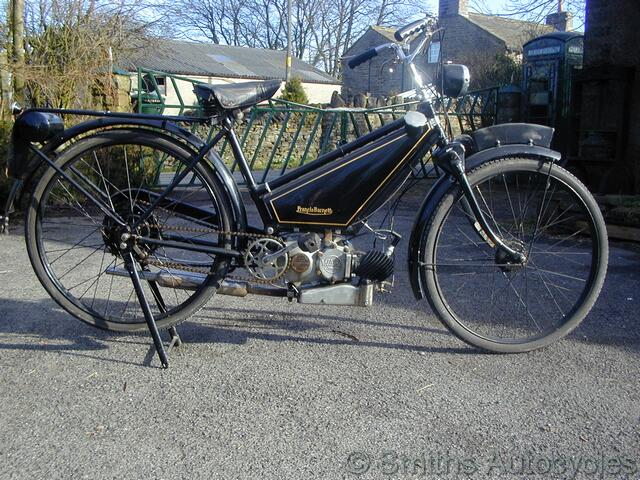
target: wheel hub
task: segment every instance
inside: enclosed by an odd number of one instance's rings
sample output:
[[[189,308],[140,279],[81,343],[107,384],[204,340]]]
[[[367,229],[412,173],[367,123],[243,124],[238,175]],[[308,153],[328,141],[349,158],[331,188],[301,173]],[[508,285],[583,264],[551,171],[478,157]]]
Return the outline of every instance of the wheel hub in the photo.
[[[141,207],[135,206],[132,213],[130,203],[115,205],[116,212],[126,222],[125,226],[120,225],[108,216],[104,216],[103,223],[102,236],[106,246],[113,255],[121,257],[131,252],[137,260],[144,260],[157,249],[157,245],[143,245],[138,243],[136,238],[141,237],[146,237],[159,239],[161,230],[159,222],[155,216],[151,215],[134,230],[132,227],[140,218],[143,213]]]
[[[528,258],[526,255],[526,247],[521,242],[517,241],[516,242],[512,242],[507,246],[520,255],[518,256],[514,255],[503,248],[498,247],[496,251],[495,258],[496,263],[502,271],[507,272],[527,266]]]

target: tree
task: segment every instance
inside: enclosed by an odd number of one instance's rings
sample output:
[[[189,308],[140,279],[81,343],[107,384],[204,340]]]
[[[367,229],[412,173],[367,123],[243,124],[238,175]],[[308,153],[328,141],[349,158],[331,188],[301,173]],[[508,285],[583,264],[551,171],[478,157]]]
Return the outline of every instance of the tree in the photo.
[[[290,81],[286,83],[281,96],[282,99],[288,101],[301,104],[307,104],[309,101],[305,91],[302,85],[301,79],[293,76]]]
[[[292,0],[292,51],[294,56],[313,64],[333,75],[340,74],[341,58],[354,42],[371,25],[398,25],[407,23],[409,18],[425,15],[424,2],[417,0]],[[209,41],[213,43],[283,50],[286,46],[286,0],[174,0],[164,4],[163,8],[168,13],[165,17],[172,22],[171,35],[198,41]]]
[[[12,49],[13,61],[13,72],[14,94],[14,99],[19,102],[23,102],[24,98],[24,91],[25,85],[22,73],[25,63],[24,27],[25,27],[24,21],[25,7],[24,0],[11,0],[10,4],[11,16]]]
[[[465,58],[460,62],[469,67],[471,74],[471,83],[470,88],[473,90],[505,85],[510,84],[520,85],[522,74],[522,62],[519,56],[512,55],[505,52],[493,54],[476,53]]]
[[[102,93],[110,94],[112,67],[128,51],[140,48],[150,26],[149,22],[141,23],[135,20],[144,6],[136,0],[121,0],[117,3],[97,0],[29,0],[26,6],[26,39],[28,47],[27,63],[22,72],[30,96],[29,103],[34,106],[49,106],[65,108],[86,106],[90,104],[93,91],[98,85]]]

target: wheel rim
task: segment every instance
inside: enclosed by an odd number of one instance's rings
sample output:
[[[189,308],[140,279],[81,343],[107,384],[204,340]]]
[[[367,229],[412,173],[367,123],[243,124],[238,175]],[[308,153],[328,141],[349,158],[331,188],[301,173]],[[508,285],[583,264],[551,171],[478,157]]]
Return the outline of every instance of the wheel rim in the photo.
[[[461,195],[454,199],[441,225],[432,253],[433,263],[424,266],[433,269],[435,285],[443,306],[465,335],[493,344],[516,345],[531,345],[563,335],[582,319],[585,301],[594,286],[599,259],[598,234],[591,212],[571,186],[553,173],[553,165],[547,164],[542,168],[505,172],[479,180],[473,187],[485,217],[509,246],[526,254],[527,259],[524,265],[514,265],[486,244],[473,226]]]
[[[42,193],[37,212],[36,225],[38,255],[47,275],[63,298],[79,310],[72,312],[100,326],[143,324],[144,319],[130,279],[123,275],[126,270],[122,254],[118,254],[112,243],[118,239],[108,227],[108,218],[68,181],[55,172]],[[130,223],[148,206],[150,198],[143,192],[160,192],[163,188],[160,184],[168,183],[185,165],[185,159],[173,149],[142,138],[134,143],[103,142],[75,156],[61,168],[86,186],[86,178],[108,195],[105,200],[111,210]],[[154,211],[152,218],[142,226],[146,235],[157,236],[169,234],[181,236],[183,240],[192,243],[194,238],[222,246],[224,238],[213,233],[182,233],[186,228],[225,230],[220,219],[212,220],[221,209],[201,169],[196,169],[172,194],[164,209]],[[159,247],[142,252],[152,264],[145,265],[141,255],[134,253],[138,270],[175,277],[178,273],[172,262],[188,263],[205,271],[215,271],[218,259],[213,255]],[[144,281],[143,286],[155,317],[160,321],[188,305],[210,284],[210,274],[196,290],[184,290],[164,287],[156,283]],[[209,211],[212,217],[204,221],[177,213],[178,202],[188,202]],[[115,268],[117,275],[107,273]]]

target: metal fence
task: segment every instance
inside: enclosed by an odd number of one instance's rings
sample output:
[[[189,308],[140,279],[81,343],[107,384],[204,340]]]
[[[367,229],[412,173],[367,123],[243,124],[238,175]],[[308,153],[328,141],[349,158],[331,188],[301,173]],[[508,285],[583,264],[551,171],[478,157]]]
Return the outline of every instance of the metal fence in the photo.
[[[302,165],[335,148],[401,117],[409,110],[415,108],[418,102],[414,101],[373,108],[322,108],[275,99],[251,108],[244,119],[237,124],[237,132],[243,150],[257,181],[264,182]],[[202,111],[200,106],[186,102],[180,90],[180,81],[192,84],[203,83],[189,78],[147,69],[139,69],[137,79],[138,91],[135,95],[137,111],[147,113],[198,114]],[[448,112],[454,134],[467,132],[495,123],[497,111],[497,88],[471,92],[457,99],[448,99],[436,106],[441,113]],[[226,143],[222,143],[218,151],[232,171],[236,173],[237,165]],[[165,88],[170,84],[173,88],[178,103],[167,103],[166,98],[160,94],[159,77],[163,79]],[[194,126],[201,138],[210,138],[215,129]],[[427,158],[416,173],[424,175],[430,171]]]

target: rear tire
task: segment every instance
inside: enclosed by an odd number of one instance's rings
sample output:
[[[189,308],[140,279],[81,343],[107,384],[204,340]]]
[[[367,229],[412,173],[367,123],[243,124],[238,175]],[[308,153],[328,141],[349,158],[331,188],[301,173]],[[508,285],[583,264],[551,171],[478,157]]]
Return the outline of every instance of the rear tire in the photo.
[[[82,193],[50,167],[43,174],[34,189],[26,216],[26,242],[28,254],[37,277],[51,297],[64,309],[80,320],[93,326],[110,331],[129,332],[145,330],[147,325],[137,301],[130,278],[105,273],[110,268],[124,269],[124,264],[108,241],[108,219]],[[185,165],[192,153],[185,146],[170,138],[139,130],[112,130],[81,139],[59,154],[55,164],[67,173],[73,167],[109,193],[107,201],[120,215],[133,217],[147,207],[137,193],[146,190],[163,191],[155,184],[164,168],[178,169]],[[160,303],[153,295],[150,282],[142,281],[144,290],[159,328],[166,329],[176,325],[198,312],[215,293],[229,266],[228,259],[202,254],[194,254],[181,250],[159,247],[150,252],[149,258],[161,261],[166,267],[148,266],[144,268],[171,274],[176,271],[169,262],[189,261],[202,266],[209,272],[201,286],[194,291],[158,287],[163,299]],[[171,195],[177,200],[194,202],[197,197],[198,205],[218,215],[208,228],[225,231],[231,230],[233,213],[225,190],[206,162],[200,162],[194,169],[192,186],[177,187]],[[155,224],[146,231],[198,227],[203,225],[168,208],[163,211],[154,211]],[[231,241],[229,237],[211,234],[205,237],[202,233],[199,237],[223,246]],[[139,258],[136,266],[140,272],[141,266]]]
[[[608,247],[606,227],[600,210],[592,195],[578,179],[558,165],[531,159],[509,158],[484,164],[468,173],[468,179],[491,226],[507,244],[526,253],[528,261],[524,266],[516,266],[501,258],[481,237],[473,226],[474,220],[465,209],[459,185],[455,185],[446,193],[434,211],[421,242],[423,277],[428,301],[444,325],[466,343],[485,350],[502,353],[524,352],[543,347],[565,336],[578,326],[592,308],[603,285],[608,261]]]

